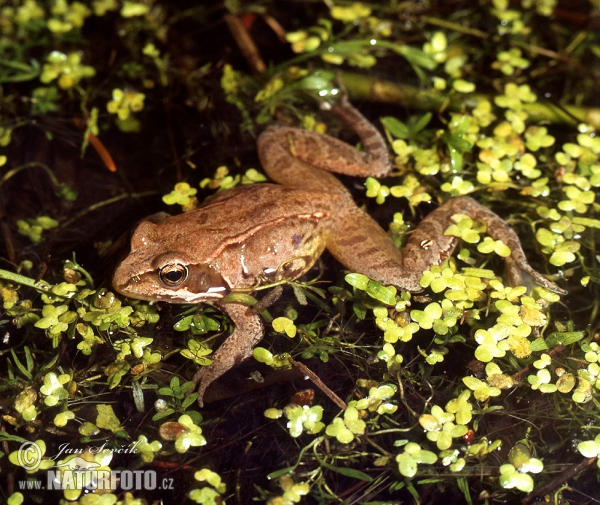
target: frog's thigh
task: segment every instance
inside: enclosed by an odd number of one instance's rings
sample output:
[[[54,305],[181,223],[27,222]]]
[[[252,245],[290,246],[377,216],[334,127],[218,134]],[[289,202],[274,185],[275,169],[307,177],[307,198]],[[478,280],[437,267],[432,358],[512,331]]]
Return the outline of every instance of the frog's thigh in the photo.
[[[198,400],[199,406],[203,405],[202,399],[207,387],[220,376],[245,359],[251,356],[254,346],[263,338],[264,330],[260,317],[253,313],[252,309],[245,305],[234,303],[219,306],[232,320],[235,326],[233,331],[212,357],[213,361],[211,365],[201,368],[194,376],[193,381],[199,384],[198,391],[199,395]]]
[[[451,223],[450,218],[452,215],[461,211],[458,209],[450,209],[445,206],[442,206],[429,214],[423,221],[421,221],[416,229],[410,233],[408,240],[403,250],[403,262],[405,268],[410,271],[419,272],[419,279],[423,272],[434,265],[439,265],[445,261],[452,253],[458,241],[456,237],[444,235],[444,232]]]
[[[340,212],[341,217],[337,225],[328,230],[326,242],[327,248],[336,259],[351,271],[361,273],[386,285],[393,285],[403,290],[418,291],[422,289],[418,283],[421,273],[408,269],[404,265],[403,254],[379,225],[369,216],[357,207],[346,212]]]

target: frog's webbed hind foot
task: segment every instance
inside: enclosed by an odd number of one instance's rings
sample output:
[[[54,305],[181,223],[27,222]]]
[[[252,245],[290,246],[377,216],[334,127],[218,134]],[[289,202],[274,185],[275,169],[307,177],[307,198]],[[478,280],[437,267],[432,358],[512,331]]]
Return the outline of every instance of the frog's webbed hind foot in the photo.
[[[423,244],[438,241],[443,234],[446,228],[452,224],[451,216],[455,214],[463,214],[482,222],[486,225],[488,235],[495,240],[500,240],[511,249],[511,255],[506,261],[509,282],[514,285],[523,284],[523,272],[531,277],[536,284],[559,294],[566,294],[567,292],[557,286],[531,267],[527,260],[518,236],[510,226],[498,215],[469,197],[457,197],[449,201],[428,215],[411,235],[404,251],[405,262],[413,263],[420,263],[424,255]],[[456,243],[456,238],[453,242],[451,237],[447,237],[442,242],[447,245],[449,250],[443,255],[442,261],[451,253]]]
[[[252,355],[252,351],[255,345],[263,338],[264,330],[260,317],[254,313],[251,307],[237,303],[230,303],[217,306],[230,317],[235,327],[230,336],[225,340],[212,357],[213,361],[209,366],[202,367],[194,376],[192,380],[198,385],[198,405],[202,408],[204,394],[211,383],[230,369]]]

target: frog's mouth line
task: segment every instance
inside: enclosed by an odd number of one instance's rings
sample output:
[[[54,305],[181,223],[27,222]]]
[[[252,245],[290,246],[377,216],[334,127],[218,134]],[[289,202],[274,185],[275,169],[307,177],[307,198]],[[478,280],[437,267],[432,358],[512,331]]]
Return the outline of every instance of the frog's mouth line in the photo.
[[[164,289],[159,292],[154,291],[151,293],[144,293],[137,289],[132,289],[131,286],[137,283],[129,281],[126,285],[115,286],[116,291],[125,296],[136,299],[140,299],[152,302],[161,301],[180,304],[207,302],[219,300],[223,298],[227,295],[227,288],[220,286],[214,286],[203,292],[192,292],[188,289],[183,287],[176,290],[170,290]]]
[[[164,301],[168,301],[172,303],[196,303],[222,299],[227,293],[227,288],[220,286],[214,286],[203,292],[191,292],[187,287],[182,287],[176,290],[164,291],[158,296],[162,296]]]

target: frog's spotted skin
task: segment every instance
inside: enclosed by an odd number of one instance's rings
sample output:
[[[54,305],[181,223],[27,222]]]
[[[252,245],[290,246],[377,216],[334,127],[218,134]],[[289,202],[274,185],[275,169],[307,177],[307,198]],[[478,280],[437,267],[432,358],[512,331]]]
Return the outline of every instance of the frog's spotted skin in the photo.
[[[133,298],[181,303],[210,303],[226,313],[234,323],[235,329],[214,355],[212,364],[201,369],[193,378],[199,385],[199,406],[209,384],[236,364],[250,356],[253,348],[263,337],[264,330],[260,318],[248,306],[221,300],[233,290],[254,288],[266,280],[298,278],[312,267],[325,248],[349,270],[362,273],[384,284],[414,292],[422,291],[418,281],[425,269],[442,263],[453,251],[458,239],[443,234],[453,214],[461,213],[484,222],[491,237],[502,240],[512,251],[509,264],[511,278],[519,279],[521,271],[529,274],[537,283],[557,292],[564,292],[533,270],[527,262],[517,235],[500,217],[468,197],[456,197],[429,214],[412,233],[404,249],[400,251],[379,225],[355,204],[348,191],[331,172],[354,176],[385,176],[391,169],[387,146],[381,134],[347,100],[331,109],[360,136],[365,151],[359,151],[346,143],[328,136],[286,127],[269,127],[258,139],[258,152],[266,173],[280,185],[262,184],[240,187],[221,192],[196,211],[172,217],[161,216],[141,223],[132,236],[130,255],[117,267],[112,283],[118,292]]]

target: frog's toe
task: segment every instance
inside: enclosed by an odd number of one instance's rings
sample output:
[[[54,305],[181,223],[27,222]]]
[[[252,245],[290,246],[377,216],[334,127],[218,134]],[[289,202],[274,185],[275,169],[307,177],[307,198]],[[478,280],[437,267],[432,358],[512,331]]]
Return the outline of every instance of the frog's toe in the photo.
[[[197,391],[198,395],[197,402],[199,407],[202,408],[204,404],[203,400],[206,390],[212,381],[209,380],[205,377],[206,373],[205,373],[208,367],[204,367],[195,373],[192,379],[192,381],[196,384],[196,388],[189,390],[188,394],[194,393],[192,392]]]
[[[504,260],[506,261],[505,276],[510,286],[525,286],[531,291],[537,285],[549,290],[560,295],[565,295],[569,293],[566,290],[561,288],[549,280],[540,273],[533,269],[529,264],[516,262],[512,257],[509,257]]]

